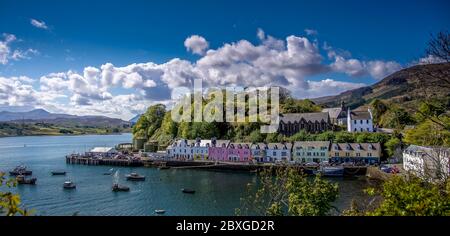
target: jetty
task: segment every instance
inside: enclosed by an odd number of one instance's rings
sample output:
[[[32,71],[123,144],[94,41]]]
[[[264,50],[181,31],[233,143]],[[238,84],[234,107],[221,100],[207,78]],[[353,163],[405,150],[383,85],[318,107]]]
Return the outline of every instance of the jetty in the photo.
[[[128,156],[127,158],[115,158],[111,157],[107,158],[95,158],[95,157],[77,154],[74,154],[66,156],[66,163],[70,164],[91,165],[123,166],[132,167],[139,167],[143,166],[148,167],[178,169],[199,169],[215,171],[232,171],[257,173],[265,169],[268,169],[272,167],[293,167],[302,172],[308,175],[312,175],[317,171],[317,167],[301,165],[286,165],[270,163],[260,164],[262,163],[245,163],[223,162],[192,160],[177,160],[145,158],[136,158],[132,156]],[[344,176],[357,176],[366,175],[367,170],[367,166],[344,166]]]

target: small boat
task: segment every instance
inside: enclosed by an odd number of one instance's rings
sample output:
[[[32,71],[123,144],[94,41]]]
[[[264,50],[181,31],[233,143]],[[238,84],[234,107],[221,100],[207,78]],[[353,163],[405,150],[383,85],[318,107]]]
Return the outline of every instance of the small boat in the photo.
[[[145,176],[142,176],[136,173],[132,173],[128,175],[126,175],[126,179],[128,180],[137,181],[143,181],[145,180]]]
[[[156,214],[164,214],[166,211],[162,209],[158,209],[154,211]]]
[[[117,184],[114,184],[112,187],[112,191],[117,192],[126,192],[130,190],[130,188],[129,187]]]
[[[321,166],[316,172],[315,170],[315,174],[321,174],[322,176],[335,177],[343,176],[344,174],[344,167],[342,166]]]
[[[186,188],[183,188],[182,191],[183,193],[190,194],[194,194],[195,192],[195,190]]]
[[[24,166],[18,166],[16,167],[11,171],[8,173],[12,176],[25,175],[25,176],[30,175],[32,175],[32,171],[30,170],[26,170],[28,169]]]
[[[36,178],[32,178],[26,179],[24,175],[18,175],[16,178],[17,183],[20,184],[26,184],[35,185],[37,180]]]
[[[112,175],[112,173],[114,169],[112,168],[108,171],[110,172],[104,172],[103,175]]]
[[[157,168],[161,170],[170,169],[170,167],[168,166],[161,166]]]
[[[64,171],[52,171],[51,174],[54,175],[66,175],[66,172]]]
[[[67,182],[64,182],[63,187],[65,189],[75,189],[76,187],[76,186],[73,182],[69,181],[65,181]]]

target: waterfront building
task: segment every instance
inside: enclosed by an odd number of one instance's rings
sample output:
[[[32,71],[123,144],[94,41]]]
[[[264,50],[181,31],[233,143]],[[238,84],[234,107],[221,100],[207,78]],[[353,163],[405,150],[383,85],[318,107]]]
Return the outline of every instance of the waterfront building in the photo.
[[[195,141],[196,140],[178,139],[180,140],[175,140],[166,150],[168,156],[177,160],[193,160],[193,148]]]
[[[348,111],[346,107],[344,102],[342,102],[341,105],[341,107],[329,108],[325,108],[321,111],[328,113],[330,117],[330,122],[335,125],[343,126],[347,126],[347,113]]]
[[[333,143],[329,151],[330,155],[330,162],[335,163],[342,163],[365,164],[375,164],[380,162],[381,150],[380,143]]]
[[[236,162],[250,162],[252,161],[250,147],[251,143],[229,143],[227,150],[228,151],[227,160],[225,161]]]
[[[210,146],[208,151],[209,153],[209,159],[215,161],[227,161],[228,159],[228,146],[230,142],[229,140],[220,140],[212,139],[211,142],[211,146]]]
[[[333,129],[333,126],[330,121],[329,112],[317,112],[315,113],[294,113],[280,114],[280,121],[278,131],[280,133],[287,136],[291,136],[303,130],[309,133],[317,133]]]
[[[266,154],[266,161],[269,162],[290,162],[292,159],[292,143],[288,142],[284,142],[286,143],[269,143],[267,144],[268,148]]]
[[[92,149],[87,153],[87,155],[96,157],[109,158],[114,156],[118,154],[118,151],[113,147],[96,147]]]
[[[208,160],[208,157],[209,149],[211,145],[211,140],[203,140],[199,138],[197,138],[193,144],[192,146],[193,159],[196,160]]]
[[[252,153],[252,157],[254,161],[262,163],[266,161],[268,146],[266,143],[253,143],[250,148]]]
[[[306,141],[304,142],[294,142],[293,149],[293,161],[297,163],[313,163],[311,162],[319,163],[329,161],[330,156],[329,151],[331,143],[330,141]]]
[[[369,109],[366,111],[352,111],[348,108],[347,115],[347,131],[350,132],[374,132],[373,120],[373,116],[371,110]]]
[[[434,147],[426,147],[414,145],[411,145],[403,151],[403,168],[407,171],[421,178],[429,180],[437,178],[442,179],[449,177],[450,171],[450,164],[449,160],[450,156],[450,148]]]

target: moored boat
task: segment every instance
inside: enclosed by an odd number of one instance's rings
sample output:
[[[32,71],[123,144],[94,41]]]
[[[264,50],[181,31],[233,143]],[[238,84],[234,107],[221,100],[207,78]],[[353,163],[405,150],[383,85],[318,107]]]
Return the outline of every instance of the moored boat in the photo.
[[[126,175],[126,179],[128,180],[137,181],[143,181],[145,180],[145,176],[140,175],[136,173],[132,173],[128,175]]]
[[[166,211],[162,209],[158,209],[154,211],[156,212],[154,213],[159,214],[164,214]]]
[[[161,170],[170,169],[170,167],[168,166],[161,166],[157,168]]]
[[[24,175],[18,175],[16,178],[17,183],[20,184],[27,184],[34,185],[36,184],[37,178],[32,178],[26,179]]]
[[[184,193],[190,194],[194,194],[195,192],[195,190],[186,188],[183,188],[182,191]]]
[[[66,172],[64,171],[52,171],[51,174],[54,175],[66,175]]]
[[[15,167],[12,171],[9,171],[9,173],[11,176],[26,175],[24,176],[31,175],[32,175],[32,171],[27,169],[25,166],[19,166]]]
[[[130,188],[129,187],[117,184],[114,184],[112,187],[112,191],[117,192],[125,192],[130,190]]]
[[[344,167],[342,166],[322,166],[316,171],[314,172],[317,174],[321,174],[322,176],[331,177],[336,177],[343,176],[344,174]]]
[[[63,188],[66,189],[75,189],[76,187],[75,183],[74,183],[71,181],[66,181],[65,183],[64,181]]]

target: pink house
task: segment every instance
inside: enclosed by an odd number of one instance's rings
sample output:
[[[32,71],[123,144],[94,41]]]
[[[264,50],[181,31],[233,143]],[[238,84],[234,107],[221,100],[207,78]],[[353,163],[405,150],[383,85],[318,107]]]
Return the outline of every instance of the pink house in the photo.
[[[228,146],[228,157],[226,161],[235,162],[248,162],[252,161],[251,154],[250,143],[230,143]]]
[[[215,140],[213,139],[210,146],[208,151],[209,155],[209,160],[216,161],[224,161],[228,160],[228,146],[230,142],[229,140]]]

